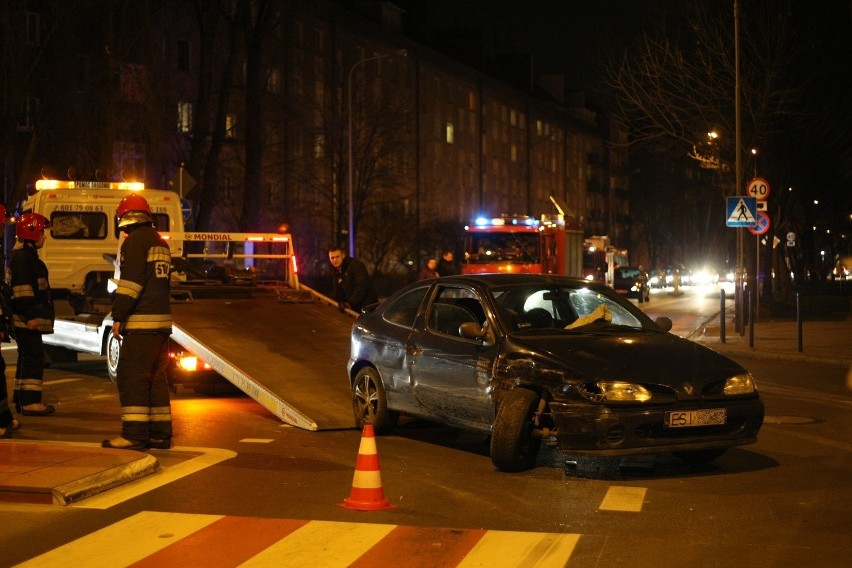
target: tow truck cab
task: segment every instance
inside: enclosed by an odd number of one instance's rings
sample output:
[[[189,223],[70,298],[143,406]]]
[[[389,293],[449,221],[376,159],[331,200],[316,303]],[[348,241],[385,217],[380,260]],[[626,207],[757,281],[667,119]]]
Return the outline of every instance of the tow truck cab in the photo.
[[[109,315],[112,303],[110,279],[116,275],[114,260],[118,255],[122,234],[117,225],[116,210],[121,200],[132,191],[148,200],[158,230],[165,233],[184,233],[184,220],[180,195],[171,191],[144,188],[142,183],[79,181],[39,180],[36,184],[36,191],[21,204],[21,213],[36,212],[48,218],[52,226],[46,231],[46,243],[38,254],[48,267],[56,312],[55,332],[44,337],[46,351],[54,362],[74,361],[78,352],[106,355],[108,372],[114,381],[118,357],[118,344],[111,341],[111,319]],[[194,383],[198,381],[215,382],[216,375],[206,363],[172,342],[170,353],[173,365],[169,368],[169,380],[174,385],[179,382]],[[172,257],[183,256],[184,241],[168,239]]]
[[[157,228],[163,232],[184,232],[181,200],[177,193],[165,190],[145,189],[142,183],[118,182],[39,180],[36,184],[36,192],[27,198],[21,207],[21,213],[34,212],[44,215],[52,225],[46,233],[46,244],[38,253],[49,269],[51,286],[57,299],[67,299],[74,307],[74,313],[99,311],[99,300],[107,297],[107,283],[114,274],[114,266],[109,259],[117,257],[121,234],[117,227],[116,212],[119,202],[131,191],[143,196],[151,206]],[[183,242],[169,242],[173,257],[183,254]]]

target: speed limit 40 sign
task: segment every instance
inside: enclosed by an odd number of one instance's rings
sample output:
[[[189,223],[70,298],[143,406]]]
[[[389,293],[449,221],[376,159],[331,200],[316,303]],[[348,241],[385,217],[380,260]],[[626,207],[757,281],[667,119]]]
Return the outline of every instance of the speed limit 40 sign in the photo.
[[[764,201],[769,198],[770,190],[769,182],[762,178],[754,178],[749,181],[746,189],[746,193],[749,197],[753,197],[758,201]]]

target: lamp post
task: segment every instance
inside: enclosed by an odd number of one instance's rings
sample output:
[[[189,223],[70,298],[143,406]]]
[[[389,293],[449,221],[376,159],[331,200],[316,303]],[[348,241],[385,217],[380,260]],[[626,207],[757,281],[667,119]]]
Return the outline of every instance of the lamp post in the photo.
[[[360,65],[367,62],[397,55],[405,57],[408,53],[404,48],[393,52],[371,56],[359,60],[352,64],[349,70],[347,80],[347,104],[348,126],[348,207],[349,255],[353,258],[355,251],[354,208],[354,168],[353,135],[352,88],[352,80],[355,69]]]

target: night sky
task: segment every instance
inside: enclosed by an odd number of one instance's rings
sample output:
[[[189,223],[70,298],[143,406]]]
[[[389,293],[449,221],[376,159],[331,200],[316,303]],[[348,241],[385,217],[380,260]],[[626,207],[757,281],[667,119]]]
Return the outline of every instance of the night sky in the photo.
[[[601,63],[630,47],[640,35],[662,19],[676,33],[684,0],[394,0],[407,11],[408,32],[414,39],[481,69],[487,69],[491,58],[507,53],[528,54],[535,74],[564,73],[566,88],[595,94],[602,91],[600,76]],[[786,182],[796,184],[816,197],[829,192],[838,212],[845,211],[847,228],[852,210],[852,21],[852,0],[792,0],[791,5],[796,14],[795,43],[801,47],[793,70],[803,78],[794,82],[803,87],[804,95],[796,104],[801,114],[798,124],[791,124],[785,135],[773,142],[787,145],[782,154],[797,156],[801,161]],[[771,0],[740,0],[741,12],[763,2],[774,8]],[[728,0],[731,16],[733,20],[733,0]],[[713,0],[718,7],[722,1]]]

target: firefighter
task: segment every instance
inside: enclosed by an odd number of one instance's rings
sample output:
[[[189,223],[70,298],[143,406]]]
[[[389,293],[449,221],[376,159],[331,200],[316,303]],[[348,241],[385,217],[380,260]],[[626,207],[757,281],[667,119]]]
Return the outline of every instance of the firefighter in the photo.
[[[18,354],[13,396],[15,407],[22,415],[45,416],[55,413],[55,406],[43,403],[43,382],[45,363],[45,353],[42,335],[53,333],[55,314],[51,296],[47,265],[39,258],[38,249],[43,247],[46,239],[45,229],[50,227],[49,219],[37,213],[24,213],[16,224],[16,234],[17,240],[9,260],[7,280],[12,289],[11,309]]]
[[[155,228],[153,216],[148,203],[142,196],[131,193],[120,202],[117,209],[118,227],[128,234],[121,245],[119,263],[120,273],[112,309],[112,334],[120,342],[117,383],[121,408],[121,436],[103,441],[102,446],[108,448],[143,450],[150,448],[167,449],[171,447],[172,431],[169,390],[167,382],[168,348],[172,324],[169,296],[170,250]]]
[[[5,372],[6,366],[4,359],[0,356],[0,438],[10,438],[20,427],[20,422],[14,418],[9,404]],[[10,335],[11,330],[9,324],[10,308],[6,301],[5,297],[0,297],[0,340],[4,342],[10,342]],[[0,227],[4,226],[6,222],[6,211],[4,206],[0,203]],[[2,243],[0,243],[0,256],[2,256]]]

